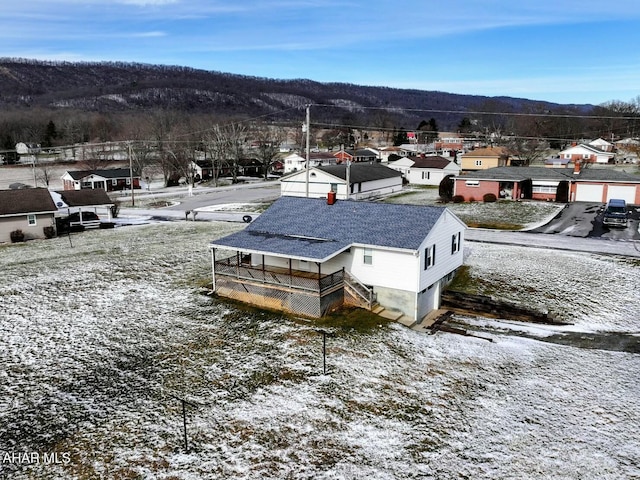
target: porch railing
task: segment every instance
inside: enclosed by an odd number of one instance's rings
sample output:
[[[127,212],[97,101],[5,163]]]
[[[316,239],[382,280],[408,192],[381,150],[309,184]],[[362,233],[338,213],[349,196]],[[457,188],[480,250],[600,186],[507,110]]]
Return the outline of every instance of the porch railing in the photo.
[[[344,270],[342,269],[332,273],[318,276],[312,272],[293,270],[288,271],[283,268],[264,266],[252,266],[238,261],[237,256],[215,261],[215,274],[254,282],[306,291],[321,294],[335,287],[342,285],[344,281]]]

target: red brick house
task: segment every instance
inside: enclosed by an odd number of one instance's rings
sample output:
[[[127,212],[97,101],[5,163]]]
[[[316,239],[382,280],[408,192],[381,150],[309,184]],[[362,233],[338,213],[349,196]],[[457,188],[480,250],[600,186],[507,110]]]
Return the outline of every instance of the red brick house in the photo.
[[[108,192],[113,191],[130,190],[132,180],[134,189],[140,189],[140,176],[135,174],[132,177],[128,168],[115,168],[111,169],[88,170],[78,171],[67,171],[62,177],[64,190],[98,189],[102,189]]]
[[[606,168],[596,168],[580,169],[580,161],[576,169],[558,169],[539,167],[498,167],[472,173],[455,178],[454,195],[462,196],[465,201],[482,201],[485,194],[492,193],[499,199],[527,199],[566,202],[581,201],[606,203],[610,198],[623,198],[629,204],[640,204],[640,176]]]

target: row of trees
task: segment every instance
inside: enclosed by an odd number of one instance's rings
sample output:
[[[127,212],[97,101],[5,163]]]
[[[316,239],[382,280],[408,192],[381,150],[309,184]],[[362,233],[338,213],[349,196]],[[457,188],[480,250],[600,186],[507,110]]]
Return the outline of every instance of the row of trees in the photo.
[[[262,165],[262,172],[265,176],[278,156],[280,144],[285,142],[304,145],[300,124],[281,125],[218,117],[214,114],[205,114],[163,109],[117,113],[105,113],[58,109],[31,109],[0,112],[0,155],[8,156],[18,142],[39,144],[45,150],[70,145],[93,143],[121,142],[130,148],[137,168],[141,173],[161,171],[166,183],[170,184],[180,177],[192,178],[191,161],[197,159],[210,160],[215,172],[228,171],[236,181],[239,160],[247,156],[257,159]],[[587,115],[549,113],[543,104],[523,112],[504,112],[505,104],[489,100],[460,119],[456,130],[466,136],[479,138],[494,144],[507,146],[528,164],[550,149],[562,149],[575,140],[601,137],[609,139],[640,136],[640,97],[630,102],[612,102],[596,107]],[[380,131],[378,138],[389,143],[407,143],[407,130],[390,125],[388,119],[374,110],[367,125],[354,124],[355,119],[345,115],[332,127],[329,122],[312,129],[313,142],[320,142],[327,147],[365,145],[369,139],[369,132]],[[409,131],[418,133],[418,142],[429,143],[437,138],[439,131],[438,119],[431,117]],[[96,168],[109,159],[109,151],[98,155],[94,146],[86,156],[82,151],[74,152],[74,158],[85,162],[89,168]],[[376,126],[381,121],[385,126]]]

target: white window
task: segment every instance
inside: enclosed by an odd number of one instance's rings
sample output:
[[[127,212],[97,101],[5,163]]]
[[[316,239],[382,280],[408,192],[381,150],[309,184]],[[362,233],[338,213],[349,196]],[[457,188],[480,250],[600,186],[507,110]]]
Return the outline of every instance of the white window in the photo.
[[[475,165],[478,166],[482,166],[482,160],[475,160]]]
[[[372,260],[373,252],[371,248],[364,248],[363,251],[363,263],[366,265],[372,265]]]
[[[558,187],[554,186],[534,185],[532,187],[532,193],[539,193],[552,194],[556,193]]]
[[[451,253],[454,254],[460,251],[460,247],[461,233],[459,232],[457,233],[452,235],[452,246]]]
[[[479,181],[471,181],[469,180],[465,182],[467,187],[478,187],[479,185]]]
[[[436,246],[435,244],[430,246],[425,249],[425,253],[424,268],[425,270],[431,267],[435,264]]]
[[[37,222],[36,215],[34,214],[31,214],[27,215],[27,221],[29,226],[36,226]]]
[[[590,154],[583,154],[583,159],[588,159],[592,156]]]

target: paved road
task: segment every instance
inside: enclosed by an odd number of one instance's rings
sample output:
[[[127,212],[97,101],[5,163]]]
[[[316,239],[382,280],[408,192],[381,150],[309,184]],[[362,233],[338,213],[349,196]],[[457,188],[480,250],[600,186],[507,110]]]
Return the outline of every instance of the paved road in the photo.
[[[546,225],[527,232],[516,232],[480,229],[467,229],[466,239],[473,242],[494,243],[604,254],[640,257],[640,234],[638,234],[638,220],[633,220],[628,229],[597,234],[597,217],[602,204],[570,204],[562,213]],[[186,220],[185,211],[196,211],[196,221],[219,221],[242,222],[246,214],[254,218],[259,215],[249,209],[215,211],[215,206],[272,201],[279,197],[280,193],[278,182],[259,182],[250,184],[243,184],[207,189],[199,188],[194,191],[194,196],[181,198],[179,204],[161,209],[121,209],[119,221],[135,223],[147,221]],[[152,192],[156,196],[177,196],[187,194],[187,188],[177,189],[173,188],[165,192]],[[187,218],[193,221],[193,212]]]
[[[468,229],[466,233],[466,240],[478,242],[504,244],[515,245],[538,248],[543,248],[603,254],[618,255],[633,257],[640,257],[640,242],[591,237],[578,237],[556,234],[550,234],[479,229]]]

